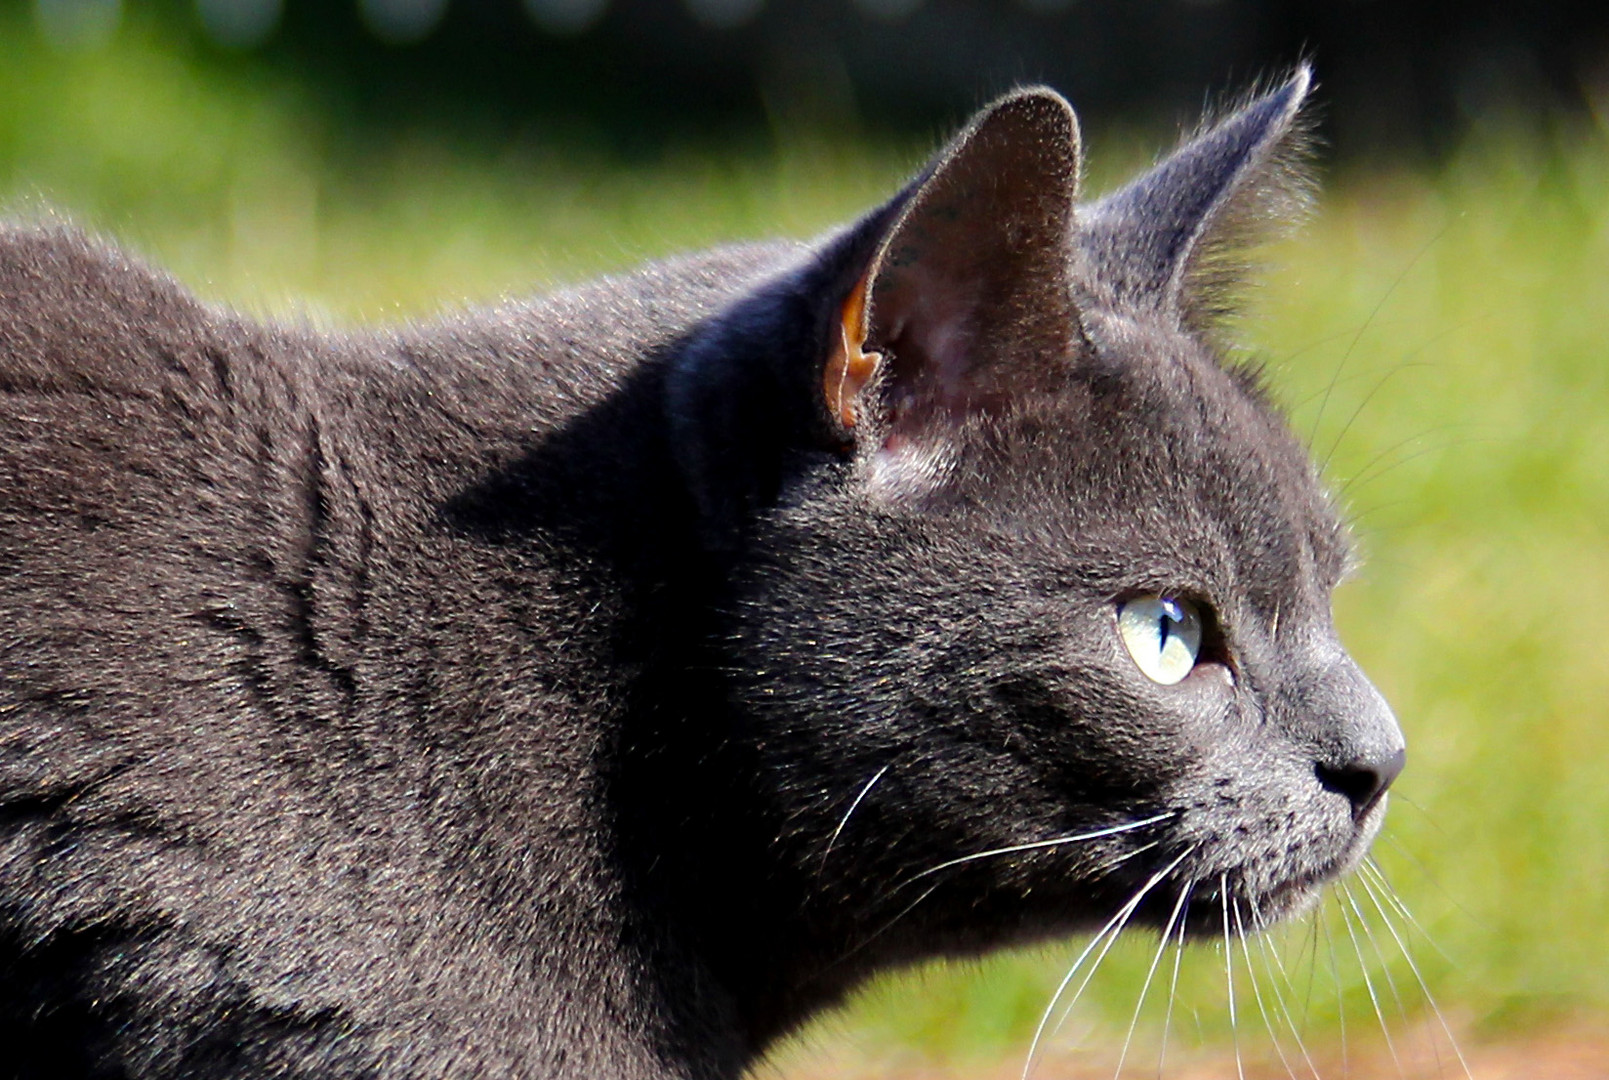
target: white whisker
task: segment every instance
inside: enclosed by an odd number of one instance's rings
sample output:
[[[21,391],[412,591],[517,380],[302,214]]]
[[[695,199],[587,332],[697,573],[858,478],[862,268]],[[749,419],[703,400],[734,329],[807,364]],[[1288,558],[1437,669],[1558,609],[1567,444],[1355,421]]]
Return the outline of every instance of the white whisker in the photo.
[[[1258,939],[1263,943],[1264,959],[1270,961],[1294,999],[1296,987],[1277,947],[1267,937]],[[1314,924],[1310,918],[1307,922],[1307,930],[1303,937],[1302,944],[1299,949],[1299,953],[1306,953],[1314,939]],[[1311,989],[1311,977],[1309,983],[1309,993]]]
[[[1244,926],[1240,912],[1240,904],[1233,905],[1235,928],[1240,944],[1247,974],[1259,1012],[1263,1020],[1276,1054],[1291,1080],[1296,1080],[1295,1073],[1286,1055],[1280,1040],[1269,1017],[1250,952]]]
[[[1385,1020],[1378,996],[1368,972],[1366,961],[1345,904],[1338,904],[1337,909],[1341,915],[1343,923],[1352,942],[1360,967],[1360,972],[1388,1049],[1400,1078],[1403,1074],[1402,1066]]]
[[[1417,970],[1386,912],[1381,906],[1370,882],[1360,874],[1358,880],[1363,886],[1376,912],[1380,914],[1386,925],[1388,931],[1417,978]],[[1444,1077],[1444,1067],[1439,1045],[1431,1035],[1430,1044],[1436,1067],[1437,1078]],[[1407,1012],[1399,999],[1399,1009],[1403,1010],[1404,1021],[1407,1021]],[[1420,988],[1424,990],[1424,983],[1420,979]],[[1360,918],[1364,917],[1364,913],[1360,911]],[[1434,1005],[1433,999],[1427,998]],[[1382,964],[1386,963],[1382,958]],[[1395,988],[1393,983],[1393,993]]]
[[[1082,833],[1030,842],[979,852],[949,860],[914,875],[895,888],[895,892],[923,878],[960,865],[988,858],[1097,839],[1134,830],[1175,817],[1175,812],[1170,811],[1136,821]]]
[[[1363,878],[1364,887],[1387,927],[1388,931],[1396,942],[1445,1034],[1467,1080],[1474,1080],[1470,1068],[1441,1010],[1408,947],[1393,925],[1387,913],[1381,905],[1380,900],[1366,878]]]
[[[1310,1022],[1312,1006],[1318,968],[1319,913],[1310,913],[1307,920],[1307,932],[1302,950],[1305,954],[1308,967],[1308,978],[1304,993],[1301,1024],[1302,1030],[1306,1031]],[[1294,995],[1294,984],[1288,981]]]
[[[1165,1013],[1158,1064],[1158,1078],[1161,1080],[1165,1062],[1172,1017],[1175,1002],[1187,923],[1188,919],[1180,919],[1178,925],[1178,933],[1174,948],[1173,968],[1170,982],[1168,1004]],[[1193,892],[1194,884],[1190,884],[1183,892],[1187,907],[1189,898]]]
[[[1148,970],[1120,1052],[1114,1080],[1119,1078],[1131,1044],[1147,994],[1162,956],[1171,937],[1174,923],[1178,920],[1188,893],[1182,889],[1160,936],[1158,947]]]
[[[1263,956],[1265,969],[1269,977],[1269,986],[1275,997],[1276,1005],[1288,1028],[1308,1069],[1316,1080],[1320,1080],[1320,1074],[1306,1046],[1302,1034],[1297,1025],[1292,1011],[1279,987],[1275,970],[1277,965],[1279,976],[1284,979],[1286,986],[1295,992],[1277,949],[1266,934],[1259,936],[1259,946]]]
[[[1157,840],[1139,846],[1094,867],[1090,873],[1095,874],[1106,874],[1126,862],[1148,851],[1160,847],[1163,841]]]
[[[892,762],[886,764],[873,775],[860,790],[851,803],[831,835],[823,851],[820,862],[820,869],[824,870],[831,850],[853,814],[872,789],[886,774],[892,766]]]
[[[1229,897],[1226,874],[1220,874],[1220,895],[1222,907],[1225,967],[1229,1015],[1236,1062],[1237,1080],[1245,1080],[1245,1075],[1240,1045],[1234,993],[1232,946],[1229,925]]]
[[[840,964],[854,956],[880,937],[930,896],[939,889],[940,883],[936,883],[925,890],[912,901],[870,934],[834,960],[830,966]]]
[[[1340,886],[1343,895],[1357,917],[1359,926],[1369,942],[1379,964],[1381,974],[1400,1016],[1406,1021],[1407,1011],[1387,961],[1380,947],[1378,939],[1351,891],[1348,883],[1342,882]]]
[[[1100,928],[1074,960],[1068,971],[1056,988],[1036,1028],[1022,1074],[1022,1080],[1027,1080],[1036,1061],[1039,1046],[1051,1017],[1054,1013],[1059,1000],[1086,960],[1108,934],[1114,935],[1128,916],[1130,909],[1125,905]]]
[[[1342,1063],[1342,1078],[1346,1080],[1350,1077],[1349,1054],[1346,1027],[1346,1015],[1344,989],[1340,979],[1333,938],[1328,923],[1327,912],[1322,906],[1319,910],[1320,922],[1328,956],[1336,998],[1337,1015]]]
[[[1149,892],[1191,854],[1195,849],[1191,847],[1153,875],[1094,936],[1077,958],[1054,992],[1036,1028],[1022,1074],[1022,1080],[1029,1080],[1051,1017],[1055,1014],[1058,1002],[1080,968],[1104,937],[1106,941],[1056,1027],[1056,1031],[1075,1005],[1124,925]]]
[[[1192,846],[1150,879],[1127,905],[1127,912],[1115,931],[1111,934],[1077,988],[1051,1031],[1052,1038],[1058,1033],[1081,999],[1108,952],[1145,896],[1167,875],[1196,849]]]
[[[1372,873],[1376,882],[1381,888],[1387,900],[1443,959],[1450,964],[1455,964],[1452,958],[1446,953],[1418,920],[1400,897],[1383,870],[1371,856],[1362,864],[1361,869]]]

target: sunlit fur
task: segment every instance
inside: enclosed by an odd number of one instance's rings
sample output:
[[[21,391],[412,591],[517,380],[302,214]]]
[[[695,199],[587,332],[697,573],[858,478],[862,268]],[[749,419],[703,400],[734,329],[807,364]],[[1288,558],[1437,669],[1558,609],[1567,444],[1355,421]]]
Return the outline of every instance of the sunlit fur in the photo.
[[[693,255],[528,302],[391,329],[329,334],[219,312],[122,253],[65,229],[0,229],[0,1037],[13,1076],[736,1078],[774,1041],[878,970],[920,958],[1141,921],[1174,939],[1254,929],[1299,907],[1364,856],[1402,749],[1392,714],[1338,644],[1328,610],[1347,544],[1310,463],[1275,411],[1222,361],[1208,324],[1225,305],[1227,255],[1286,198],[1308,77],[1299,71],[1101,202],[1078,204],[1079,142],[1072,110],[1049,90],[1024,90],[991,105],[890,203],[813,245],[768,244]],[[1174,687],[1147,680],[1117,639],[1116,605],[1140,591],[1189,597],[1210,622],[1196,669]],[[830,407],[823,382],[848,295],[867,293],[866,351],[886,358],[848,409]]]

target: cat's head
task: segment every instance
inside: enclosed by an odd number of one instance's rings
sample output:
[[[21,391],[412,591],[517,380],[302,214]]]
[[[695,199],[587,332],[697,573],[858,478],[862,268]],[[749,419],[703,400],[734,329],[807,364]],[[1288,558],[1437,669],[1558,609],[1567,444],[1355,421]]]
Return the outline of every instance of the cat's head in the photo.
[[[812,924],[827,939],[889,959],[940,949],[966,949],[1094,924],[1134,904],[1136,919],[1208,929],[1234,917],[1249,929],[1291,912],[1359,860],[1380,824],[1386,788],[1402,766],[1403,739],[1388,707],[1338,641],[1330,596],[1349,565],[1346,533],[1306,453],[1248,373],[1227,364],[1214,340],[1238,246],[1302,201],[1299,113],[1310,84],[1306,70],[1197,135],[1124,189],[1079,206],[1080,151],[1074,113],[1050,90],[1020,91],[993,104],[898,197],[732,313],[685,355],[670,388],[683,462],[712,538],[732,567],[718,651],[775,831],[776,873],[801,879]]]

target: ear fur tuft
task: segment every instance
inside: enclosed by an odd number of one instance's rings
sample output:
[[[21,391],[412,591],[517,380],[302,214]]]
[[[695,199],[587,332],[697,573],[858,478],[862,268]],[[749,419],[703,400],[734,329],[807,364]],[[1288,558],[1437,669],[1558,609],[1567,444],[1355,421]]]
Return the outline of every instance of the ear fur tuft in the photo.
[[[1264,101],[1281,103],[1276,128],[1260,149],[1260,157],[1251,163],[1199,237],[1180,287],[1184,318],[1193,329],[1208,331],[1236,311],[1235,297],[1255,268],[1246,252],[1290,233],[1305,221],[1312,209],[1316,188],[1312,167],[1314,145],[1313,110],[1307,103],[1312,90],[1312,71],[1305,63]],[[1253,90],[1230,115],[1253,106],[1259,96]]]

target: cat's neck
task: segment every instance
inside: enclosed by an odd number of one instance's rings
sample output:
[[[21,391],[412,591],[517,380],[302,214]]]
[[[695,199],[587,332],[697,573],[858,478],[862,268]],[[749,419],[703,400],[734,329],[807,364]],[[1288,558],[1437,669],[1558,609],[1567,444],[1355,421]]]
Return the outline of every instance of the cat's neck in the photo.
[[[728,1075],[793,1017],[773,983],[793,958],[761,951],[760,942],[786,941],[793,906],[744,864],[772,826],[732,779],[746,773],[729,738],[719,680],[703,647],[711,604],[721,585],[719,559],[709,556],[672,448],[663,385],[676,350],[731,293],[734,264],[753,277],[768,274],[784,251],[748,248],[683,266],[659,267],[605,289],[580,291],[482,316],[447,320],[401,340],[379,339],[344,364],[352,378],[325,371],[320,396],[351,394],[365,423],[325,433],[323,453],[364,463],[382,492],[404,493],[371,543],[367,593],[385,597],[392,626],[370,626],[393,642],[386,667],[430,686],[393,685],[373,702],[413,698],[455,711],[453,746],[432,745],[429,730],[409,733],[416,750],[450,756],[475,786],[462,793],[463,819],[439,823],[446,837],[464,839],[465,880],[482,882],[490,932],[513,948],[544,956],[545,979],[571,980],[538,993],[600,1002],[607,991],[629,1029],[658,1055],[686,1058],[689,1075]],[[368,440],[385,431],[407,433],[380,446]],[[610,339],[600,342],[591,327],[607,324]]]

